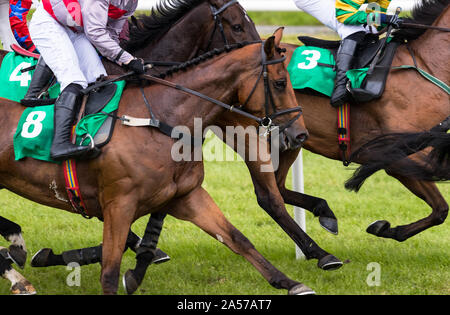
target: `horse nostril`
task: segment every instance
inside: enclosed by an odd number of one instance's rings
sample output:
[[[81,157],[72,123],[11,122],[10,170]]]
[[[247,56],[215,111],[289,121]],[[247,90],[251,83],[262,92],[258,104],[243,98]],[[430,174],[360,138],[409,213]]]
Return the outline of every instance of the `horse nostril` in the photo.
[[[307,140],[308,136],[308,134],[306,133],[302,133],[298,135],[297,134],[296,141],[299,143],[303,143]]]

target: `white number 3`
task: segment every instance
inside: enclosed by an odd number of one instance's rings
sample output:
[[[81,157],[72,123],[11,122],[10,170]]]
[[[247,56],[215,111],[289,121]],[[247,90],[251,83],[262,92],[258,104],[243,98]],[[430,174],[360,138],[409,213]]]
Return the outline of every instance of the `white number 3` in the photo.
[[[20,82],[20,86],[25,87],[27,87],[32,77],[29,71],[23,73],[19,72],[23,69],[29,68],[32,64],[27,62],[22,62],[14,69],[10,76],[9,81],[14,82]]]
[[[318,60],[320,59],[321,55],[321,54],[319,51],[315,50],[306,50],[302,52],[302,55],[310,55],[312,56],[307,56],[306,59],[309,62],[307,63],[303,62],[298,64],[298,67],[299,69],[308,70],[315,68],[318,64]]]
[[[38,136],[41,132],[43,128],[42,122],[45,118],[47,114],[43,111],[33,111],[27,116],[26,121],[23,125],[21,136],[24,138],[34,138]]]

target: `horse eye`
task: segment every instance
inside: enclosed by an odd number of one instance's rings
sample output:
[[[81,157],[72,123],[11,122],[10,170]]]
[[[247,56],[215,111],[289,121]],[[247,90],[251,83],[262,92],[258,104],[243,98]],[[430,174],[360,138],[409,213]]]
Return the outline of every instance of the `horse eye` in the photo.
[[[279,90],[283,90],[285,89],[287,85],[287,81],[283,79],[284,80],[279,80],[274,82],[274,87]]]
[[[242,32],[243,32],[243,29],[241,25],[240,24],[236,24],[232,26],[232,28],[234,32],[239,32],[237,33]]]

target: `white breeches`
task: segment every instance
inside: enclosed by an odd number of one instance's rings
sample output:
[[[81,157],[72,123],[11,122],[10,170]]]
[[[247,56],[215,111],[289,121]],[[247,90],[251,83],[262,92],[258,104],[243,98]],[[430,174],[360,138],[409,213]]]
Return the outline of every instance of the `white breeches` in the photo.
[[[10,46],[13,44],[17,44],[17,42],[11,30],[10,24],[9,21],[9,0],[0,0],[0,40],[2,43],[4,51],[5,50],[11,51]]]
[[[84,33],[76,33],[60,24],[44,10],[43,6],[39,5],[31,20],[29,27],[31,37],[35,45],[41,54],[46,63],[54,73],[61,86],[61,91],[65,89],[71,83],[79,84],[85,89],[89,83],[95,82],[101,75],[106,75],[106,71],[96,50]]]
[[[366,33],[366,29],[361,25],[360,26],[348,25],[338,22],[335,9],[336,5],[336,0],[294,0],[294,2],[298,8],[309,14],[314,17],[326,26],[333,30],[337,32],[341,39],[344,39],[350,35],[358,32],[365,31]]]

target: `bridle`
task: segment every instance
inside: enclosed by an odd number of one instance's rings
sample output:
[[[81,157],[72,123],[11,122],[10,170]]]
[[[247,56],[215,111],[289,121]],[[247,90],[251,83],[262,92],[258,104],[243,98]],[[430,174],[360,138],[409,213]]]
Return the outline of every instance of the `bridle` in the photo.
[[[210,48],[214,39],[215,33],[216,35],[217,30],[219,30],[225,46],[226,46],[230,45],[226,37],[222,21],[221,14],[225,11],[230,7],[236,4],[238,4],[238,0],[232,0],[221,7],[221,8],[217,9],[214,5],[210,4],[209,5],[215,22],[212,34],[211,35],[207,45],[205,51],[208,51]]]
[[[263,77],[264,85],[265,101],[264,105],[265,113],[265,117],[259,122],[261,126],[265,128],[270,133],[274,127],[279,129],[279,133],[283,132],[286,128],[290,127],[293,123],[301,117],[302,113],[302,108],[299,106],[281,111],[277,111],[274,100],[270,85],[268,73],[268,66],[282,63],[286,60],[286,56],[283,56],[282,58],[274,60],[267,60],[267,56],[264,50],[264,44],[262,44],[261,52],[262,58],[262,68],[254,87],[253,88],[247,99],[241,107],[246,107],[256,90],[259,83]],[[298,115],[292,119],[282,126],[277,126],[272,123],[277,118],[284,115],[290,114],[298,111]],[[269,113],[271,109],[274,113],[270,114]]]
[[[240,115],[255,121],[266,130],[265,135],[269,135],[275,128],[282,132],[300,118],[302,114],[302,108],[298,106],[281,111],[277,111],[272,93],[270,88],[270,84],[268,72],[268,66],[283,63],[287,56],[274,60],[268,60],[267,56],[264,49],[264,42],[258,41],[247,44],[252,44],[261,43],[261,53],[262,57],[261,66],[261,71],[250,94],[243,105],[237,107],[212,98],[201,93],[182,86],[168,81],[161,78],[149,75],[141,75],[140,78],[145,80],[166,86],[200,98]],[[243,110],[255,93],[261,78],[263,78],[264,86],[265,101],[264,105],[265,117],[261,118],[254,115]],[[154,115],[143,89],[141,89],[144,101],[150,113],[150,126],[158,128],[166,135],[171,136],[171,132],[174,128],[164,124],[162,129],[161,126],[162,123],[155,119]],[[277,117],[298,112],[298,115],[282,126],[278,126],[273,123]],[[122,117],[123,120],[128,118]]]

